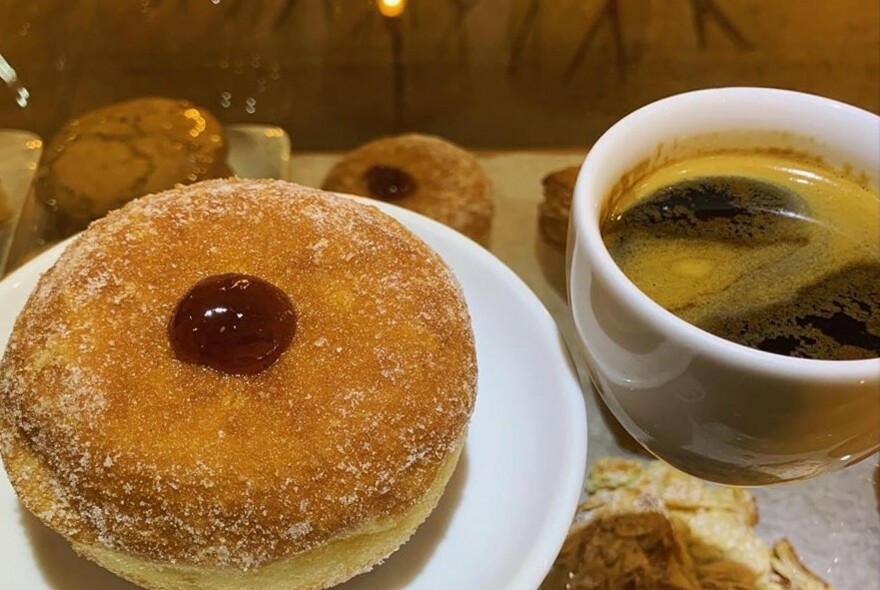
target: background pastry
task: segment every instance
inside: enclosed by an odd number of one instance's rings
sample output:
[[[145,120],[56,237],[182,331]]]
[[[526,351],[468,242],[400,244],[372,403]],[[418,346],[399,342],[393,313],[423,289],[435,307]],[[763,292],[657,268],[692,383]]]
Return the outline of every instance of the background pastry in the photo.
[[[60,233],[71,233],[136,197],[205,179],[228,176],[230,172],[226,163],[227,145],[224,129],[210,112],[187,101],[160,97],[136,99],[103,107],[67,122],[47,144],[37,176],[36,191],[38,199],[57,215]]]
[[[405,541],[436,505],[461,453],[476,392],[475,348],[467,310],[458,282],[436,254],[401,225],[372,206],[280,181],[207,181],[139,199],[91,225],[43,277],[16,323],[0,368],[0,451],[14,488],[30,511],[70,540],[77,551],[127,579],[155,589],[297,589],[330,587],[374,566]],[[192,322],[210,338],[192,340]]]
[[[548,243],[561,250],[565,250],[566,245],[569,219],[574,187],[580,167],[572,166],[551,173],[543,178],[543,200],[539,207],[539,228],[542,236]]]
[[[485,245],[488,243],[494,207],[491,195],[491,183],[473,155],[452,143],[437,137],[415,134],[382,138],[365,144],[350,152],[327,173],[322,189],[365,196],[386,201],[417,212],[441,222]]]
[[[644,590],[833,590],[830,586],[803,565],[788,540],[780,539],[769,549],[753,532],[758,521],[758,508],[753,496],[743,488],[709,486],[658,461],[645,462],[608,457],[598,459],[591,469],[587,483],[588,497],[579,507],[578,516],[551,572],[540,590],[616,590],[623,588]]]

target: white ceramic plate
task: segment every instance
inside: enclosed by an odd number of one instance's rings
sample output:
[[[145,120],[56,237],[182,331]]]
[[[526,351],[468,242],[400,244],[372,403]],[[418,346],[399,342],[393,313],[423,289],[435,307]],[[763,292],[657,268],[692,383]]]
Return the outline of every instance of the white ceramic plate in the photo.
[[[537,298],[513,272],[475,243],[438,223],[396,207],[380,204],[380,208],[402,222],[442,255],[460,280],[471,312],[476,339],[479,370],[479,393],[463,457],[436,511],[405,546],[382,565],[340,587],[349,590],[536,589],[548,571],[567,533],[583,485],[587,445],[585,408],[577,377],[555,324]],[[128,590],[135,588],[76,556],[63,539],[40,524],[20,506],[4,474],[0,477],[0,587],[21,590]],[[39,256],[0,283],[0,348],[4,348],[15,317],[40,276],[60,254],[63,244]]]

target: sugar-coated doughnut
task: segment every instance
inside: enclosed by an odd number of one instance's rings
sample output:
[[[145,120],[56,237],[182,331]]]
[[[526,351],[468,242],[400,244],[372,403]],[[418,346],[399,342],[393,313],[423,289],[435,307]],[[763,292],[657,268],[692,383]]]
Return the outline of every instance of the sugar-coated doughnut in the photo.
[[[41,279],[17,321],[0,366],[0,451],[13,486],[28,510],[71,542],[76,551],[132,582],[154,589],[313,589],[330,587],[372,567],[398,548],[435,507],[461,453],[476,394],[476,358],[468,311],[458,282],[436,253],[392,218],[363,202],[280,181],[214,180],[178,188],[133,201],[90,226]],[[180,301],[199,281],[231,273],[257,277],[285,293],[295,311],[295,331],[289,345],[268,368],[252,374],[236,374],[177,358],[168,325]]]
[[[488,244],[494,210],[491,183],[475,157],[457,145],[438,137],[416,134],[407,134],[379,139],[360,146],[343,157],[329,172],[323,184],[325,190],[361,195],[391,202],[437,220],[483,244]]]

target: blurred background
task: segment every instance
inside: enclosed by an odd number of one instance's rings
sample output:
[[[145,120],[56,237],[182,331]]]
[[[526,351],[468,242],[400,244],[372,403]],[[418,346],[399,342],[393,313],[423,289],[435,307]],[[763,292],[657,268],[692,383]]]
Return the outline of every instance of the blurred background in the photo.
[[[161,95],[186,98],[208,108],[226,123],[272,123],[289,132],[295,150],[340,150],[377,136],[405,130],[438,133],[473,149],[588,146],[614,121],[633,109],[668,94],[717,85],[762,85],[796,89],[833,97],[875,112],[880,108],[880,3],[875,0],[802,0],[798,2],[747,0],[80,0],[0,0],[0,126],[30,130],[48,138],[69,118],[104,104],[138,96]]]

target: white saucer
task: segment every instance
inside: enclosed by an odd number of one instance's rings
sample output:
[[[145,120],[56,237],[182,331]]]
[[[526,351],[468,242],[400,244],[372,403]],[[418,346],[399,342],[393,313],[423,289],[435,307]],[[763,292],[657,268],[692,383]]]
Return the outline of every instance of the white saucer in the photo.
[[[346,590],[446,590],[450,589],[535,590],[549,569],[567,533],[583,485],[587,441],[585,407],[576,374],[554,322],[536,297],[512,271],[475,243],[440,224],[400,208],[380,203],[379,207],[415,232],[447,261],[461,282],[470,308],[476,338],[479,369],[479,393],[464,454],[439,506],[408,544],[375,569],[338,588]],[[0,479],[0,587],[21,590],[130,590],[134,587],[76,556],[61,537],[47,529],[20,506],[4,473]],[[15,318],[42,272],[49,268],[66,245],[62,243],[38,257],[0,282],[0,348],[4,348]]]

